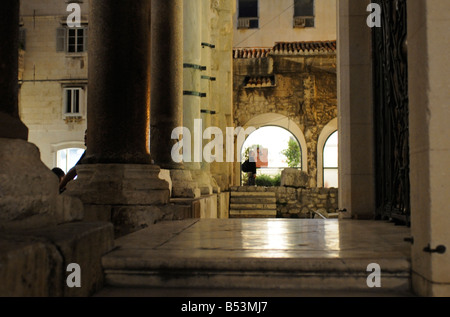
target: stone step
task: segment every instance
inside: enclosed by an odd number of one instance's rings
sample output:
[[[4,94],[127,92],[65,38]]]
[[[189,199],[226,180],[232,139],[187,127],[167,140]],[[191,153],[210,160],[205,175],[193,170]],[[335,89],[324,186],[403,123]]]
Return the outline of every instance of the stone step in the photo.
[[[232,204],[244,204],[249,202],[250,201],[256,201],[257,203],[266,204],[276,204],[276,198],[274,197],[266,197],[268,198],[262,197],[258,197],[254,198],[250,197],[231,197],[230,202]]]
[[[167,289],[174,288],[199,289],[204,288],[212,290],[228,289],[291,290],[330,291],[378,291],[368,287],[367,282],[368,275],[367,264],[373,262],[373,258],[358,257],[354,258],[315,258],[314,256],[297,258],[254,258],[250,260],[245,257],[224,258],[220,257],[201,257],[191,256],[180,258],[168,258],[163,254],[159,256],[148,256],[141,250],[123,250],[119,249],[107,255],[102,259],[107,287],[133,288],[163,288]],[[382,269],[381,279],[383,292],[408,292],[410,288],[410,262],[403,258],[377,258],[377,263]]]
[[[230,210],[229,218],[276,218],[277,214],[277,210],[256,210],[248,209],[246,210]]]
[[[230,210],[275,210],[276,212],[277,206],[276,204],[271,204],[253,203],[247,203],[243,204],[230,204]]]

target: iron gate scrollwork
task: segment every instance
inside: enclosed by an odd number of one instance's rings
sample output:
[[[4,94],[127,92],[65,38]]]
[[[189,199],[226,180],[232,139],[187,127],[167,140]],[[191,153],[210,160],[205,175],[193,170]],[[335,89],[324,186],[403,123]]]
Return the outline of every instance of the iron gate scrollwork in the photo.
[[[376,194],[377,212],[377,219],[388,219],[409,225],[410,217],[410,195],[409,162],[408,86],[407,35],[407,0],[373,0],[372,2],[380,5],[382,10],[381,27],[373,27],[373,62],[375,135]]]

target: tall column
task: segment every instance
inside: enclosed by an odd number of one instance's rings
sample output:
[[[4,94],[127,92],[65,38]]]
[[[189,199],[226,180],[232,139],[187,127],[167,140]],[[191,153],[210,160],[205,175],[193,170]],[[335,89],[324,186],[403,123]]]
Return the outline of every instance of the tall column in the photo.
[[[232,69],[233,61],[232,57],[233,43],[233,17],[236,11],[236,1],[211,1],[211,41],[216,47],[211,51],[211,76],[215,77],[216,81],[211,82],[211,90],[214,97],[212,105],[217,112],[213,117],[215,119],[213,124],[219,127],[222,131],[226,131],[226,127],[233,127],[233,82]],[[220,189],[228,189],[229,185],[233,183],[233,169],[234,163],[219,163],[215,162],[210,165],[212,174]],[[224,144],[224,153],[227,153],[226,144]]]
[[[448,89],[450,82],[448,75],[450,68],[447,58],[450,42],[442,37],[442,30],[446,30],[450,26],[448,2],[435,0],[419,0],[415,1],[407,1],[408,29],[408,50],[410,149],[411,213],[411,233],[414,240],[411,253],[412,277],[412,286],[415,293],[420,296],[450,297],[450,236],[448,232],[450,221],[448,214],[448,194],[450,190],[450,176],[448,165],[450,158],[450,145],[448,120],[450,113],[448,105]],[[439,245],[447,248],[437,253]]]
[[[152,0],[152,63],[151,72],[152,76],[151,95],[151,148],[152,156],[156,164],[165,169],[176,169],[183,168],[182,164],[173,161],[171,155],[171,149],[179,141],[171,139],[171,134],[174,129],[183,126],[183,107],[182,109],[183,76],[183,0],[174,0],[170,1],[162,0]]]
[[[172,149],[179,140],[172,139],[172,131],[177,128],[183,127],[183,0],[152,0],[152,38],[151,42],[152,48],[152,61],[151,72],[152,76],[151,91],[151,123],[150,142],[152,157],[156,163],[164,169],[170,170],[170,175],[172,183],[172,197],[179,197],[194,198],[200,196],[200,192],[189,171],[184,169],[183,163],[175,162],[171,156]]]
[[[18,104],[18,55],[19,47],[18,43],[19,31],[19,18],[20,0],[9,0],[2,2],[2,9],[0,13],[0,75],[0,138],[20,139],[24,140],[28,140],[28,128],[22,122],[19,117]]]
[[[203,75],[206,75],[209,69],[204,63],[202,43],[202,31],[209,28],[208,22],[203,19],[203,15],[206,9],[204,6],[204,1],[196,1],[184,0],[184,92],[183,101],[184,105],[183,118],[185,127],[191,131],[192,156],[185,158],[185,165],[191,172],[193,179],[197,182],[203,196],[204,195],[210,195],[212,191],[209,178],[204,172],[205,162],[203,156],[203,148],[206,143],[203,139],[203,132],[209,126],[201,112],[204,107],[207,98],[209,98],[209,93],[205,89]],[[201,121],[201,130],[199,125],[194,124]]]
[[[339,44],[338,49],[338,108],[339,116],[338,120],[339,132],[339,208],[349,210],[345,215],[360,219],[372,219],[375,214],[375,181],[374,152],[374,141],[372,89],[371,30],[366,23],[368,14],[366,10],[369,0],[360,1],[338,0],[338,9],[339,14],[337,35]]]
[[[170,196],[169,183],[159,178],[161,167],[151,164],[149,145],[150,107],[151,11],[151,0],[116,0],[112,2],[108,0],[91,0],[90,6],[89,66],[87,154],[81,165],[77,166],[78,179],[68,184],[66,194],[78,197],[83,201],[86,213],[91,221],[98,220],[114,222],[116,237],[140,229],[163,218]]]
[[[86,163],[151,164],[149,150],[150,72],[150,35],[151,13],[150,0],[128,1],[121,0],[112,2],[105,0],[93,0],[91,6],[90,36],[89,57],[88,132]]]
[[[212,126],[218,126],[214,124],[217,114],[216,103],[219,102],[217,94],[212,94],[211,83],[217,79],[212,76],[212,51],[216,49],[215,45],[211,40],[211,0],[201,0],[202,7],[201,18],[202,22],[201,39],[202,46],[201,53],[201,63],[206,69],[201,75],[201,91],[207,95],[201,100],[201,116],[204,130]],[[204,193],[206,194],[214,192],[217,193],[221,191],[211,174],[211,164],[204,159],[201,164],[200,169],[196,176],[198,179],[199,185]],[[205,139],[203,143],[203,149],[212,140]]]
[[[197,144],[195,134],[195,120],[201,119],[201,76],[203,71],[201,61],[201,34],[203,25],[202,20],[202,6],[196,1],[184,0],[184,13],[183,58],[183,75],[184,79],[183,84],[183,120],[184,124],[191,132],[191,142],[192,148],[190,157],[185,155],[185,166],[191,170],[200,170],[200,162],[196,162],[194,155],[195,151],[199,152],[197,146],[203,146],[203,144]]]

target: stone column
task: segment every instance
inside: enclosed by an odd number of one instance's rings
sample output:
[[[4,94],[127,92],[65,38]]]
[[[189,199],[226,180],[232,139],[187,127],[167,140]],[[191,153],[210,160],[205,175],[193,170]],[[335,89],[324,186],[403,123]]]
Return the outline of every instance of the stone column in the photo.
[[[214,97],[213,106],[217,112],[214,116],[214,125],[219,127],[222,131],[226,131],[226,127],[233,127],[233,81],[232,68],[233,62],[232,58],[233,40],[233,26],[234,16],[236,9],[236,1],[211,1],[211,34],[210,32],[211,43],[216,46],[211,52],[211,76],[215,77],[216,81],[211,82],[211,92]],[[219,163],[215,162],[210,165],[211,169],[211,173],[221,190],[228,189],[229,185],[233,183],[233,163]],[[225,143],[224,148],[224,153],[227,152]]]
[[[411,205],[411,232],[413,239],[411,258],[413,291],[419,296],[450,297],[450,236],[448,232],[450,221],[448,214],[450,179],[448,166],[450,159],[450,127],[448,123],[450,112],[448,105],[448,89],[450,85],[449,73],[450,69],[447,59],[450,42],[441,35],[450,26],[448,2],[434,0],[418,0],[416,1],[407,1],[408,29],[408,40],[409,106]],[[426,248],[436,250],[440,246],[446,246],[446,252],[426,252]]]
[[[204,12],[209,8],[204,7],[204,1],[196,1],[184,0],[184,81],[183,85],[184,89],[183,103],[184,107],[183,116],[184,124],[191,132],[191,146],[192,144],[191,157],[185,157],[185,165],[191,172],[193,178],[198,184],[202,195],[208,195],[212,194],[212,189],[208,175],[206,175],[204,170],[205,164],[203,156],[203,150],[205,143],[203,139],[203,131],[209,126],[205,120],[205,116],[201,112],[210,95],[208,91],[204,90],[205,86],[203,77],[209,70],[208,66],[204,64],[202,42],[202,31],[209,28],[208,22],[203,19]],[[195,121],[200,122],[201,119],[201,129],[195,127]],[[198,159],[202,160],[199,163]]]
[[[151,164],[149,151],[150,71],[150,17],[151,11],[150,0],[130,1],[121,0],[112,2],[104,0],[93,0],[91,6],[90,37],[89,56],[88,133],[86,162],[93,164]]]
[[[200,169],[201,162],[196,162],[194,152],[203,150],[203,144],[197,144],[195,136],[195,120],[201,119],[201,76],[203,71],[201,61],[201,34],[203,25],[202,20],[202,8],[197,1],[184,0],[184,32],[183,39],[184,43],[183,48],[183,75],[184,79],[183,84],[183,120],[184,124],[191,132],[191,155],[185,157],[185,166],[192,171]]]
[[[35,145],[28,142],[28,129],[19,118],[18,103],[18,54],[19,12],[20,4],[19,0],[9,0],[2,2],[0,13],[0,162],[0,227],[19,228],[31,228],[57,224],[81,218],[83,212],[81,202],[59,197],[58,186],[58,178],[41,162],[39,150]]]
[[[179,197],[194,198],[200,195],[199,190],[196,183],[192,181],[192,177],[189,171],[184,169],[184,165],[173,160],[171,154],[172,147],[179,141],[171,138],[173,130],[183,126],[183,0],[152,0],[152,55],[151,74],[152,78],[151,89],[151,124],[150,141],[152,156],[155,162],[163,168],[169,170],[172,183],[172,197]]]
[[[338,59],[337,65],[338,83],[339,169],[339,208],[349,210],[345,215],[360,219],[372,219],[375,213],[375,181],[374,152],[373,104],[372,89],[371,30],[366,23],[368,15],[366,9],[371,0],[358,1],[338,0],[338,10],[339,14],[337,35],[339,44],[337,53]]]
[[[0,138],[19,139],[28,140],[28,129],[19,118],[18,103],[18,57],[19,47],[18,43],[19,31],[19,12],[20,4],[19,0],[9,0],[2,3],[2,9],[0,13],[0,30],[1,34],[0,39],[0,96]]]
[[[169,203],[170,193],[168,182],[159,178],[160,167],[151,163],[149,146],[150,105],[151,11],[151,0],[116,0],[112,2],[108,0],[92,0],[90,6],[89,65],[87,154],[82,165],[77,166],[78,179],[68,184],[67,194],[79,197],[84,203],[87,216],[90,220],[112,221],[115,225],[116,235],[122,235],[152,224],[164,216],[164,207]]]
[[[201,52],[201,62],[206,68],[206,69],[201,78],[201,88],[202,92],[206,93],[206,97],[201,99],[201,117],[203,121],[203,128],[206,129],[212,126],[216,126],[217,111],[218,95],[213,93],[211,85],[217,79],[213,77],[212,60],[212,52],[217,49],[215,43],[212,43],[211,34],[212,25],[211,20],[211,0],[201,0],[202,6],[202,24],[203,26],[201,36],[202,49]],[[203,191],[213,193],[220,193],[220,189],[215,180],[211,174],[211,164],[203,160],[198,178],[203,182]],[[204,148],[211,140],[206,139],[203,143]],[[225,136],[226,130],[222,130]]]

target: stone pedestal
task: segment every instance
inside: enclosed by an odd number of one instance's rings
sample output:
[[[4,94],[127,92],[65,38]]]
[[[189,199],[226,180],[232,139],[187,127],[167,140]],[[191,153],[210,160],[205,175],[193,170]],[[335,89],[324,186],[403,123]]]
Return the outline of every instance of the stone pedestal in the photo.
[[[78,180],[68,184],[66,193],[80,198],[84,204],[111,205],[163,205],[169,203],[169,186],[167,182],[159,178],[160,168],[153,165],[123,164],[89,164],[77,166]]]
[[[58,177],[48,169],[41,161],[39,151],[35,145],[19,139],[8,139],[0,138],[0,227],[15,228],[32,228],[58,224],[83,219],[83,206],[80,200],[59,196]]]
[[[191,173],[191,171],[187,170],[177,169],[179,170],[172,170],[170,171],[172,183],[172,197],[177,198],[197,198],[201,196],[201,191],[199,187],[198,188],[198,183],[193,180]]]
[[[116,237],[125,234],[144,228],[166,218],[168,211],[165,207],[169,205],[170,193],[168,182],[160,178],[160,168],[154,165],[122,164],[87,164],[77,166],[78,179],[68,184],[65,195],[78,197],[83,202],[85,210],[85,221],[108,221],[114,224]]]
[[[197,181],[199,187],[201,191],[202,195],[210,195],[214,193],[220,193],[220,188],[217,183],[211,175],[210,172],[203,170],[192,170],[191,172],[194,180]]]

